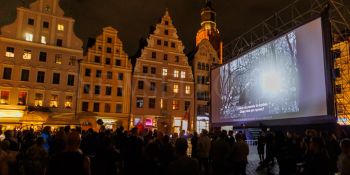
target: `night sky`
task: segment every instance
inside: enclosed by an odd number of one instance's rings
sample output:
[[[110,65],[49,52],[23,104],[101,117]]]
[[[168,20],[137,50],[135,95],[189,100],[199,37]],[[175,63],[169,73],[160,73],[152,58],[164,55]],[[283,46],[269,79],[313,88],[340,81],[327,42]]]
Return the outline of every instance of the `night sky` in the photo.
[[[135,54],[138,48],[140,38],[144,38],[148,37],[151,25],[155,25],[165,12],[165,8],[168,8],[181,40],[184,42],[186,52],[189,52],[194,47],[196,33],[200,26],[200,9],[205,5],[205,0],[61,0],[60,4],[64,11],[66,16],[71,16],[76,20],[75,27],[75,33],[86,43],[88,37],[95,37],[101,33],[101,29],[106,26],[112,26],[119,31],[119,36],[122,40],[124,44],[126,52],[131,56]],[[226,44],[262,20],[270,16],[294,0],[213,0],[214,6],[217,13],[217,22],[224,44]],[[22,0],[0,0],[0,27],[11,22],[16,18],[16,6],[22,6]],[[24,0],[27,5],[34,0]]]

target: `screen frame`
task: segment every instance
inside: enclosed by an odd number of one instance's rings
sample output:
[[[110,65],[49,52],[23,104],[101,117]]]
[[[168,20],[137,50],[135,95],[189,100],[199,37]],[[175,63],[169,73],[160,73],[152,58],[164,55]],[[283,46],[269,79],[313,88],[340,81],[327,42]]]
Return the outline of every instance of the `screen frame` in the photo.
[[[288,33],[319,18],[321,19],[321,24],[322,32],[324,63],[325,80],[327,111],[327,115],[317,116],[310,116],[294,118],[280,119],[265,120],[243,121],[221,122],[212,123],[212,117],[213,105],[210,106],[210,124],[214,127],[226,126],[229,125],[235,127],[250,127],[273,126],[300,125],[304,125],[330,123],[336,123],[337,119],[336,114],[335,96],[334,86],[333,71],[334,64],[331,52],[332,45],[331,24],[330,24],[328,11],[327,10],[319,14],[314,16],[302,23],[293,27],[288,30],[283,32],[260,44],[232,58],[227,60],[220,65],[212,66],[210,73],[210,81],[214,80],[212,78],[213,70],[218,69],[225,65],[230,63],[235,60],[252,51],[270,42],[275,40]],[[213,102],[213,97],[211,94],[210,99],[210,104],[214,103]],[[210,86],[210,93],[212,94],[212,83],[211,81]]]

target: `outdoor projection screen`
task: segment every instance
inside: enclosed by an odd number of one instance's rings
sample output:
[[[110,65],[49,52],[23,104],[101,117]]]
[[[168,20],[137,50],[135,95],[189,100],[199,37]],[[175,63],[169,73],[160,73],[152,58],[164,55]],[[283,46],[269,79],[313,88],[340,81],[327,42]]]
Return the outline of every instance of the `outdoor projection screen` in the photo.
[[[273,40],[242,55],[235,59],[212,70],[211,75],[211,105],[212,123],[226,123],[258,121],[281,119],[292,119],[315,116],[323,116],[327,115],[327,89],[326,84],[324,43],[321,18],[317,18]]]

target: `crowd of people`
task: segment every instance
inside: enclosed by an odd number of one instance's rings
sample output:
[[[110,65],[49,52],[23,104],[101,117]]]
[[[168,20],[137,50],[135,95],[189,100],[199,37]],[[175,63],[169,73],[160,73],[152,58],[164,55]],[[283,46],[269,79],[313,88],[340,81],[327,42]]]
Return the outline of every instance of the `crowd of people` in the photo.
[[[183,133],[170,135],[157,131],[139,131],[136,127],[127,132],[121,127],[115,131],[109,130],[101,130],[97,133],[91,129],[84,131],[78,128],[72,129],[68,126],[52,131],[48,125],[39,132],[32,130],[16,131],[8,130],[0,134],[0,175],[120,175],[137,174],[204,175],[246,175],[247,158],[250,150],[244,133],[223,130],[210,133],[204,129],[200,134],[195,132],[189,136]],[[333,134],[320,133],[314,130],[308,130],[303,137],[296,134],[277,132],[261,132],[258,138],[257,145],[260,161],[257,171],[266,170],[268,173],[270,168],[275,165],[279,166],[279,174],[284,175],[302,174],[309,175],[328,175],[340,172],[343,175],[350,174],[350,139],[344,139],[340,142]]]

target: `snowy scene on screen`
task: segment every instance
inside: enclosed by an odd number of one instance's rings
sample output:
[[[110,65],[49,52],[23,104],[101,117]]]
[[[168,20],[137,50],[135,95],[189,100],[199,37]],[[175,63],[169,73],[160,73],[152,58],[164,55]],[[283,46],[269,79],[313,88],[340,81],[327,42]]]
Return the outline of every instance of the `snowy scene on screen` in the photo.
[[[231,118],[237,120],[256,120],[262,117],[267,118],[277,114],[299,112],[298,97],[299,86],[298,85],[298,71],[297,64],[296,33],[293,31],[252,51],[225,65],[220,68],[220,89],[219,91],[221,98],[220,116],[225,119]]]

